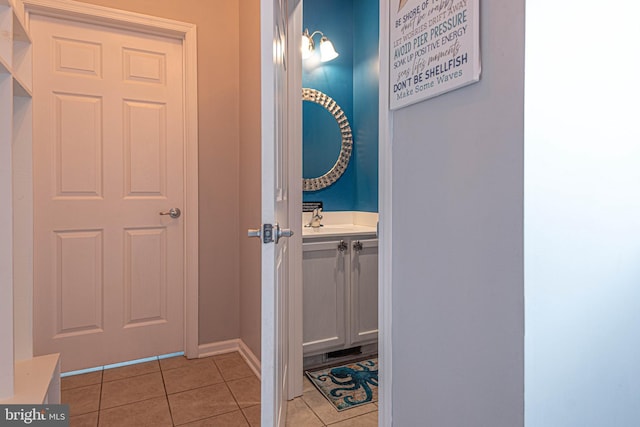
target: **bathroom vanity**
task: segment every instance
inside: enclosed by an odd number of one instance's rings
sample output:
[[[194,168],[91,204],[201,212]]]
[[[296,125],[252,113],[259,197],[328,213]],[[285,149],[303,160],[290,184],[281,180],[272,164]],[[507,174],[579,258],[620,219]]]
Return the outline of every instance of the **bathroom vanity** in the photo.
[[[345,224],[343,225],[326,225],[317,229],[305,228],[303,232],[303,352],[305,358],[357,347],[372,352],[376,351],[378,327],[378,243],[375,226]]]
[[[378,242],[376,234],[378,215],[373,211],[377,209],[377,169],[376,156],[364,154],[377,152],[377,135],[368,139],[369,132],[361,133],[358,149],[362,156],[359,162],[351,157],[355,143],[347,112],[368,102],[366,97],[358,97],[347,102],[348,110],[344,112],[337,102],[348,101],[353,95],[353,91],[333,90],[339,101],[318,89],[306,86],[302,91],[303,107],[303,201],[316,207],[314,211],[303,213],[303,253],[302,308],[303,368],[341,362],[377,353],[378,325]],[[368,127],[377,127],[377,111],[373,117],[358,115]],[[308,82],[325,86],[326,80],[309,77]],[[319,212],[323,206],[330,207],[331,211]],[[346,210],[352,207],[361,210]],[[351,173],[344,173],[351,167]]]

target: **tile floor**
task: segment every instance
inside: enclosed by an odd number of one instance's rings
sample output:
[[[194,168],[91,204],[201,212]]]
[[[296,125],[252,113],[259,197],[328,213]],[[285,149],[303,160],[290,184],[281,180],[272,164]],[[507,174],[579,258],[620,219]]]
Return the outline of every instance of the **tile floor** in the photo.
[[[200,359],[188,360],[182,356],[62,378],[62,402],[70,405],[70,427],[98,426],[102,427],[185,426],[255,427],[260,425],[260,382],[238,352]],[[335,426],[340,427],[377,427],[377,404],[373,403],[338,413],[305,377],[303,396],[288,403],[287,425],[293,427]]]

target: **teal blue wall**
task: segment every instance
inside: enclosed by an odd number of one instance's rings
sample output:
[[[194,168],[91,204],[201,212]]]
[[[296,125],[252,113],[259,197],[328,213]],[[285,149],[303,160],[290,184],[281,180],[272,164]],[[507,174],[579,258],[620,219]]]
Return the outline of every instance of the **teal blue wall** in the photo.
[[[303,86],[319,90],[331,97],[338,103],[348,117],[354,137],[354,149],[350,163],[343,176],[332,186],[316,192],[304,192],[303,201],[322,201],[326,211],[348,211],[353,210],[377,212],[378,208],[378,47],[378,2],[369,0],[305,0],[303,4],[303,26],[311,31],[321,30],[333,43],[340,56],[331,62],[323,63],[310,59],[303,62]],[[340,148],[340,135],[337,125],[331,115],[315,104],[303,102],[303,174],[305,178],[318,176],[327,171],[337,159]],[[318,48],[320,36],[313,38]]]
[[[354,138],[358,144],[354,144],[356,177],[356,211],[378,212],[378,105],[379,77],[378,70],[379,10],[378,1],[366,0],[354,0],[354,83],[353,93],[354,105]]]

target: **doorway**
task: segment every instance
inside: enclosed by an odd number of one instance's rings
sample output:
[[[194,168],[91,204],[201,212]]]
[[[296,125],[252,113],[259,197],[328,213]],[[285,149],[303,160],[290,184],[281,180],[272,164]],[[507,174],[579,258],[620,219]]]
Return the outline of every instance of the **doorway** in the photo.
[[[378,206],[378,122],[379,87],[378,68],[379,13],[378,4],[361,1],[345,2],[304,0],[300,26],[303,30],[308,29],[311,36],[316,30],[333,42],[339,58],[323,63],[318,56],[303,60],[300,86],[318,91],[334,100],[344,112],[352,128],[353,140],[353,152],[345,172],[331,185],[318,191],[304,192],[303,202],[322,202],[325,225],[315,235],[321,239],[312,243],[303,227],[303,278],[294,283],[309,281],[310,275],[305,273],[320,258],[325,264],[320,270],[339,280],[323,281],[335,285],[326,300],[337,303],[326,307],[336,322],[327,322],[325,331],[310,331],[310,318],[304,313],[304,291],[300,289],[298,303],[293,305],[295,319],[305,319],[303,329],[291,343],[307,342],[304,352],[301,348],[294,357],[300,360],[300,368],[290,389],[296,389],[298,393],[290,393],[290,397],[301,394],[303,355],[305,367],[309,364],[334,364],[344,360],[375,354],[377,338],[378,273],[376,229]],[[335,119],[320,107],[305,101],[301,115],[304,156],[302,176],[309,179],[320,170],[307,163],[319,161],[331,167],[340,151],[340,128],[336,126]],[[320,236],[334,225],[342,223],[369,226],[371,233],[340,238],[337,234],[326,238]],[[372,278],[366,274],[367,269],[374,271],[376,286],[360,293],[357,286],[358,274],[366,281]],[[361,317],[358,307],[374,307],[372,322],[371,312]],[[355,355],[344,357],[334,350],[353,350]],[[314,40],[317,51],[322,39],[318,35]],[[324,144],[321,148],[308,146],[306,142]],[[311,213],[306,213],[302,223],[307,224]],[[345,243],[344,253],[339,250],[340,243]],[[375,255],[372,263],[368,264],[371,260],[371,250]],[[312,292],[307,288],[307,300]],[[364,327],[358,330],[358,321]],[[302,307],[297,314],[295,307]],[[297,343],[291,347],[302,347]]]

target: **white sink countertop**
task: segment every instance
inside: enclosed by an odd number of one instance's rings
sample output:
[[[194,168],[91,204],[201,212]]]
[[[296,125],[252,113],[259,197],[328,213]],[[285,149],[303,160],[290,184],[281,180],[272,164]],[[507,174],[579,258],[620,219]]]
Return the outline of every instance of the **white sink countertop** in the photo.
[[[309,223],[311,217],[311,213],[303,213],[303,227],[302,232],[303,238],[316,237],[329,237],[352,236],[376,234],[377,228],[378,214],[366,212],[322,212],[323,218],[321,221],[322,227],[315,228],[311,227],[304,227],[305,224]]]

